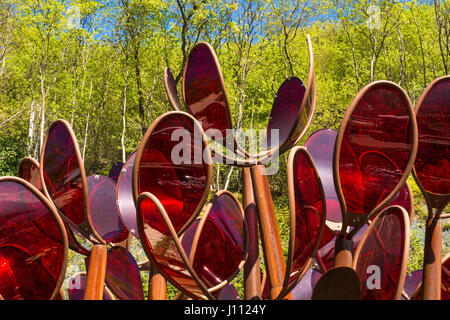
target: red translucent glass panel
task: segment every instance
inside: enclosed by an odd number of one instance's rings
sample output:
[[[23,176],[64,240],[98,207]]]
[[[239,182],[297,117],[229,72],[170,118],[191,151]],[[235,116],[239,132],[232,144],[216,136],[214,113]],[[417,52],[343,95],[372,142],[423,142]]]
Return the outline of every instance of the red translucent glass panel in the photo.
[[[134,164],[136,153],[133,153],[128,159],[122,169],[117,183],[117,203],[119,211],[120,216],[127,230],[129,230],[135,237],[139,239],[136,220],[136,211],[132,187],[132,179]]]
[[[277,147],[285,142],[295,128],[301,107],[306,88],[301,80],[296,77],[291,77],[283,82],[279,89],[275,98],[268,123],[265,147],[269,149]],[[306,126],[309,114],[309,110],[304,109],[300,117],[300,123],[296,125],[302,129]],[[278,139],[272,141],[272,130],[278,130]]]
[[[221,289],[216,296],[216,299],[219,300],[240,300],[239,294],[238,293],[232,283],[228,284]]]
[[[204,153],[210,152],[206,149],[206,143],[203,139],[200,128],[196,127],[194,132],[194,120],[184,114],[172,113],[162,118],[156,125],[143,146],[141,160],[133,170],[137,170],[137,196],[143,192],[149,192],[159,199],[171,220],[176,232],[180,231],[191,219],[195,218],[194,214],[198,212],[205,199],[205,193],[209,192],[209,183],[210,165],[204,161]],[[154,205],[146,206],[147,199],[144,199],[141,214],[146,217],[159,216],[158,211],[153,210]],[[163,223],[158,230],[167,234],[165,225]],[[177,133],[184,135],[179,140],[175,138]]]
[[[147,255],[152,262],[158,269],[171,283],[194,299],[198,299],[198,295],[203,293],[188,271],[181,256],[174,239],[171,234],[167,235],[168,231],[163,218],[155,205],[151,199],[145,197],[142,201],[138,202],[138,214],[141,242]],[[150,212],[154,212],[154,214],[146,214]]]
[[[320,272],[310,267],[298,284],[294,288],[291,292],[292,296],[292,300],[311,300],[312,294],[315,286],[322,275]]]
[[[442,268],[441,281],[442,285],[441,290],[441,300],[450,300],[450,255],[447,255],[442,264]]]
[[[246,249],[246,233],[242,209],[233,197],[227,193],[223,193],[214,199],[211,209],[201,230],[193,262],[193,269],[208,288],[218,285],[228,279],[231,279],[239,270],[239,266],[245,257]]]
[[[87,177],[87,182],[89,198],[89,205],[92,223],[95,229],[102,239],[108,243],[113,242],[117,243],[125,240],[128,236],[128,231],[124,226],[119,216],[116,200],[116,185],[111,178],[97,175]]]
[[[58,223],[57,219],[43,201],[41,194],[37,195],[17,180],[4,180],[0,181],[0,295],[7,300],[18,300],[27,299],[46,300],[51,298],[53,294],[59,290],[61,276],[65,269],[65,262],[64,257],[67,253],[67,246],[65,242],[62,224]]]
[[[405,293],[411,298],[421,283],[422,281],[422,270],[420,269],[406,275],[405,279],[404,288]],[[402,299],[404,299],[403,296]]]
[[[322,187],[319,183],[317,177],[316,172],[306,154],[301,148],[296,151],[293,160],[293,182],[295,201],[295,228],[293,248],[293,258],[291,270],[291,283],[295,281],[305,267],[308,260],[314,256],[320,242],[325,221],[324,200],[322,197]]]
[[[108,251],[105,282],[109,289],[121,300],[144,300],[144,296],[141,276],[138,265],[132,255],[123,248],[121,247],[113,247]]]
[[[419,136],[418,151],[415,163],[415,168],[417,175],[426,191],[437,194],[450,194],[450,94],[450,77],[445,77],[435,82],[429,90],[421,104],[418,108],[416,116]]]
[[[337,196],[333,176],[333,159],[334,149],[337,133],[335,130],[325,129],[317,131],[310,136],[306,142],[305,145],[313,160],[322,183],[326,201],[326,207],[327,211],[326,218],[329,221],[340,223],[342,222],[342,213],[338,197]]]
[[[173,109],[179,111],[183,111],[183,107],[181,105],[178,94],[175,80],[169,68],[165,68],[164,73],[164,80],[166,92],[170,103],[172,105]]]
[[[401,210],[397,207],[386,209],[375,223],[372,229],[368,229],[369,233],[364,243],[360,243],[362,246],[357,259],[356,270],[361,281],[362,298],[365,300],[391,300],[395,299],[402,271],[405,266],[403,264],[403,258],[406,238],[406,230],[405,219]],[[379,274],[379,283],[377,283],[377,278]]]
[[[19,162],[18,176],[23,179],[30,183],[34,186],[40,191],[42,191],[42,187],[40,179],[39,166],[36,160],[35,160],[31,158],[24,158]]]
[[[347,122],[340,147],[338,162],[339,177],[343,195],[349,212],[356,214],[368,214],[393,191],[401,179],[409,161],[412,150],[412,142],[413,126],[410,116],[410,105],[408,100],[404,95],[401,89],[384,83],[379,83],[368,88],[357,104]]]
[[[186,63],[183,81],[183,97],[188,110],[197,120],[201,121],[204,130],[213,129],[218,129],[224,138],[226,135],[226,129],[231,129],[231,121],[226,93],[222,77],[221,71],[212,48],[205,43],[199,43],[191,51]]]
[[[396,205],[403,207],[408,213],[411,221],[413,219],[412,214],[414,210],[413,205],[412,199],[413,195],[411,193],[408,182],[405,183],[405,184],[400,190],[394,197],[393,199],[389,201],[386,207]]]
[[[108,175],[113,181],[117,183],[119,176],[121,172],[122,168],[124,164],[122,162],[118,162],[112,166],[110,170]]]
[[[68,290],[69,300],[84,300],[84,296],[85,292],[87,277],[85,273],[78,273],[68,278]],[[109,291],[105,288],[103,294],[103,300],[114,300],[114,299]]]
[[[42,157],[41,163],[45,184],[48,194],[62,214],[72,222],[76,226],[81,224],[86,220],[85,209],[85,200],[84,198],[81,165],[78,160],[79,151],[77,143],[73,139],[68,127],[64,122],[56,122],[49,130]]]

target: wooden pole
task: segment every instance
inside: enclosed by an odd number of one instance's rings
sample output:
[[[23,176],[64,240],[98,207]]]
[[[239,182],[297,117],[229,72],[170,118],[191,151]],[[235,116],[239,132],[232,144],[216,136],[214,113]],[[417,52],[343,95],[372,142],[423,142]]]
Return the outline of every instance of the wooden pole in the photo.
[[[150,264],[149,276],[148,291],[148,299],[151,300],[167,300],[167,287],[166,280],[152,264]]]
[[[107,250],[106,245],[102,244],[97,244],[93,246],[90,257],[85,290],[84,300],[103,300],[104,283],[106,270],[107,254]]]
[[[243,203],[248,229],[248,239],[249,243],[247,260],[244,266],[244,295],[246,300],[261,300],[261,283],[260,266],[259,245],[257,208],[256,207],[253,187],[250,168],[246,167],[242,167]]]
[[[349,267],[351,268],[353,264],[353,241],[348,239],[340,238],[342,237],[337,237],[335,243],[335,257],[334,266],[337,267]]]
[[[438,214],[433,217],[428,219],[426,225],[424,254],[423,271],[423,287],[422,300],[440,300],[441,296],[441,282],[442,254],[442,223]]]
[[[282,289],[286,266],[281,244],[281,240],[277,226],[275,212],[269,184],[266,169],[262,164],[251,168],[251,172],[256,203],[263,250],[265,262],[269,283],[269,293],[270,299],[276,299]]]

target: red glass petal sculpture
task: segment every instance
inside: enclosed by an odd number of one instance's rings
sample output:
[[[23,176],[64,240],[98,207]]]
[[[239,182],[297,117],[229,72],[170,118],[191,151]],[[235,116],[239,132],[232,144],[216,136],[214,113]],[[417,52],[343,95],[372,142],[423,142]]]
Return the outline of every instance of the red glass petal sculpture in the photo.
[[[441,284],[442,282],[441,293],[441,300],[450,300],[450,254],[448,254],[443,260],[442,265]]]
[[[409,221],[407,212],[402,208],[398,206],[394,206],[386,209],[373,221],[360,243],[355,253],[355,268],[361,281],[362,298],[365,300],[387,300],[400,299],[406,273],[407,260],[409,245]]]
[[[314,164],[306,149],[302,147],[296,147],[290,152],[288,163],[288,177],[289,193],[291,213],[291,230],[286,277],[290,275],[289,284],[295,286],[303,272],[310,266],[322,239],[326,216],[325,199],[323,189]]]
[[[232,129],[232,124],[228,100],[219,63],[213,48],[208,43],[198,43],[191,51],[187,60],[184,71],[182,88],[184,101],[188,110],[196,119],[200,121],[204,130],[213,129],[219,130],[224,138],[226,135],[226,129]]]
[[[291,77],[284,81],[280,87],[275,98],[268,123],[266,138],[264,146],[268,149],[272,149],[281,145],[290,137],[299,125],[303,129],[307,123],[309,114],[308,110],[301,110],[302,104],[306,89],[302,81],[296,77]],[[272,130],[278,130],[278,139],[272,141]]]
[[[86,284],[87,277],[85,273],[78,273],[68,278],[68,290],[69,300],[84,300],[84,296],[85,292]],[[103,296],[103,300],[114,300],[114,299],[111,293],[105,287],[104,289]]]
[[[42,192],[42,187],[40,179],[39,167],[39,163],[34,159],[29,157],[26,157],[21,160],[19,164],[18,171],[18,176],[23,179],[30,183],[40,191]]]
[[[419,179],[425,190],[431,193],[445,195],[450,193],[450,87],[450,76],[446,76],[435,81],[425,90],[416,107],[416,113],[419,137],[418,150],[415,165],[415,171]]]
[[[108,175],[113,181],[117,183],[119,176],[121,172],[122,168],[124,164],[123,162],[118,162],[112,166],[110,170]]]
[[[19,178],[0,178],[0,230],[0,295],[7,300],[46,300],[55,298],[63,281],[65,272],[68,246],[64,227],[52,204],[35,188],[30,184]]]
[[[364,215],[370,213],[393,197],[396,188],[405,180],[415,156],[417,146],[415,141],[416,125],[410,101],[404,91],[393,83],[381,81],[370,84],[359,93],[348,110],[341,125],[337,138],[334,156],[336,166],[334,172],[337,191],[341,188],[342,194],[346,207],[346,211],[358,215]]]
[[[244,217],[243,210],[238,201],[231,193],[225,191],[217,194],[212,203],[211,209],[205,213],[205,220],[201,228],[200,234],[192,263],[194,270],[208,288],[212,288],[221,284],[225,281],[232,279],[243,265],[247,251],[247,238],[246,226],[244,222]]]
[[[211,177],[211,156],[206,139],[197,121],[188,114],[179,112],[172,112],[165,114],[156,120],[151,126],[143,139],[136,156],[133,177],[133,188],[135,200],[143,192],[150,192],[161,202],[169,217],[177,233],[181,233],[197,216],[205,201],[210,189]],[[146,206],[144,199],[144,204],[141,208],[141,214],[149,219],[160,214],[156,211],[152,211],[153,205]],[[157,229],[169,236],[164,224]]]
[[[121,300],[144,300],[144,296],[141,275],[137,264],[133,256],[122,247],[117,246],[108,250],[107,262],[105,280],[107,287]]]
[[[204,293],[196,281],[194,280],[185,263],[188,259],[186,256],[182,257],[183,252],[181,246],[181,242],[177,247],[177,235],[170,232],[163,217],[164,214],[163,209],[155,205],[158,201],[155,197],[152,199],[148,193],[143,193],[137,200],[137,215],[138,229],[142,245],[145,252],[151,262],[168,281],[193,299],[199,299]],[[151,215],[146,213],[152,212]]]
[[[127,238],[129,233],[120,219],[116,202],[116,185],[111,178],[98,175],[87,177],[87,182],[89,197],[89,207],[91,214],[92,224],[97,232],[106,243],[118,243],[123,241]]]
[[[422,281],[422,269],[420,269],[414,271],[406,276],[404,286],[404,290],[407,295],[411,298],[417,289],[420,285]],[[401,299],[404,299],[403,295]]]
[[[228,284],[219,291],[217,296],[217,300],[230,300],[228,301],[235,300],[240,300],[239,294],[233,284],[229,283],[231,284]]]
[[[169,68],[165,68],[164,73],[164,82],[167,96],[172,107],[175,111],[183,111],[183,107],[182,106],[179,98],[175,80],[170,69]]]
[[[43,188],[49,199],[52,199],[57,208],[64,217],[77,229],[83,234],[88,235],[93,234],[99,238],[91,228],[88,207],[88,197],[85,173],[77,141],[68,123],[63,120],[57,120],[51,126],[48,131],[45,139],[41,156],[41,168],[44,181]]]
[[[326,200],[327,216],[326,214],[327,221],[330,221],[338,223],[342,223],[342,213],[333,178],[333,157],[334,149],[337,133],[335,130],[326,129],[322,129],[312,134],[306,141],[305,145],[315,164],[322,183]]]
[[[136,154],[135,151],[127,160],[121,171],[117,184],[117,203],[119,211],[120,216],[125,226],[135,237],[139,239],[139,235],[137,229],[136,214],[136,210],[134,200],[132,184],[134,163]]]
[[[313,290],[318,281],[322,275],[320,272],[310,267],[304,276],[291,292],[292,296],[292,300],[311,300]]]

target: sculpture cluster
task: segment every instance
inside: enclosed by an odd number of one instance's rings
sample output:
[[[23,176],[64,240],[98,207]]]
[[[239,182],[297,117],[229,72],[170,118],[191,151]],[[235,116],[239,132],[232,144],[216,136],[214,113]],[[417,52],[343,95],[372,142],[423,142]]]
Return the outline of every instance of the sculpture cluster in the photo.
[[[165,69],[165,85],[169,100],[175,111],[163,114],[151,124],[138,149],[127,161],[113,166],[108,177],[95,175],[87,177],[75,135],[66,120],[58,120],[48,128],[39,163],[31,158],[24,158],[19,165],[19,177],[0,177],[0,299],[65,299],[61,289],[65,274],[69,248],[86,256],[87,273],[75,274],[68,279],[69,299],[144,299],[140,270],[150,271],[149,298],[166,299],[166,280],[179,289],[178,299],[239,299],[231,281],[244,268],[245,299],[450,299],[450,257],[441,261],[442,231],[441,219],[449,216],[444,211],[450,198],[449,158],[450,76],[437,79],[427,87],[414,109],[407,94],[396,84],[386,81],[373,82],[360,91],[347,110],[338,131],[323,129],[312,134],[303,146],[296,146],[311,123],[316,103],[314,63],[311,42],[308,36],[310,70],[307,85],[294,76],[279,86],[266,131],[279,130],[279,140],[274,142],[267,133],[265,148],[258,154],[251,154],[236,142],[231,150],[230,164],[242,168],[242,203],[229,191],[220,191],[207,202],[211,187],[213,155],[222,155],[222,150],[210,150],[209,141],[221,142],[209,133],[214,129],[225,137],[233,127],[227,95],[217,57],[209,44],[199,42],[190,53],[183,71],[181,103],[174,79],[169,69]],[[264,164],[288,150],[289,154],[287,173],[290,213],[290,234],[286,261],[284,256]],[[425,197],[429,211],[425,243],[424,269],[406,275],[411,220],[414,213],[414,204],[407,177],[412,172]],[[184,150],[190,150],[191,161],[179,163],[172,159],[172,150],[181,142],[172,140],[172,134],[179,128],[190,134],[192,138],[184,140]],[[128,251],[130,237],[138,238],[150,262],[139,265]],[[263,250],[265,273],[260,271],[260,242]],[[193,157],[199,147],[203,156],[200,162]],[[76,238],[81,237],[93,246],[84,247]]]

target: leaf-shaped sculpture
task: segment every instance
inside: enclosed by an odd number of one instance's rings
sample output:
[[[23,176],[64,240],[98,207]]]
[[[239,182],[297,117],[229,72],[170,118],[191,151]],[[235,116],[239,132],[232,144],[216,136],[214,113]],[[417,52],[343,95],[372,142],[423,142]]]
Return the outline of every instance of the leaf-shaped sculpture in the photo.
[[[123,162],[116,162],[111,168],[109,172],[108,177],[109,177],[116,183],[117,183],[119,176],[121,172],[122,168],[124,164]]]
[[[165,68],[164,73],[164,82],[166,93],[168,97],[168,99],[172,107],[175,111],[184,111],[178,95],[178,93],[175,80],[171,72],[170,68]]]
[[[309,268],[308,270],[299,282],[291,292],[292,294],[292,300],[311,300],[313,291],[318,281],[322,275],[320,272],[313,268]]]
[[[227,134],[226,130],[232,128],[232,120],[230,112],[228,99],[220,66],[216,55],[212,47],[208,43],[200,42],[193,47],[188,57],[184,68],[182,86],[183,99],[188,110],[195,118],[201,122],[204,131],[211,129],[219,130],[224,138]]]
[[[355,251],[354,267],[360,277],[361,283],[362,298],[365,300],[385,300],[400,299],[402,292],[405,280],[409,246],[409,221],[408,214],[405,209],[399,206],[391,206],[385,210],[373,220]]]
[[[224,191],[217,193],[205,210],[196,232],[189,256],[194,270],[198,276],[205,284],[210,292],[214,292],[221,289],[234,278],[245,262],[248,248],[247,231],[247,227],[244,218],[243,210],[238,200],[230,192]]]
[[[76,138],[69,124],[64,120],[56,120],[50,127],[47,132],[43,145],[40,164],[40,171],[44,192],[48,198],[52,200],[66,222],[78,231],[85,237],[91,241],[103,243],[103,241],[94,228],[92,224],[89,209],[87,184],[84,166]]]
[[[307,271],[311,264],[321,241],[325,224],[326,216],[326,207],[324,191],[317,170],[313,161],[307,150],[303,147],[295,147],[290,151],[288,162],[288,182],[290,213],[290,238],[287,262],[284,282],[282,296],[294,288]]]
[[[42,192],[42,188],[39,171],[39,163],[33,158],[29,157],[25,157],[19,162],[18,171],[18,177],[19,177],[25,180],[30,183],[40,191]]]
[[[199,213],[205,202],[210,189],[212,170],[211,156],[207,140],[199,124],[191,115],[181,112],[169,112],[157,118],[149,128],[140,145],[136,155],[133,171],[133,192],[135,200],[143,192],[150,192],[161,202],[169,217],[176,231],[181,234]],[[157,216],[159,212],[151,211],[154,206],[148,206],[149,212],[145,203],[141,207],[141,215],[148,217]],[[164,232],[165,226],[161,225],[159,231]]]
[[[85,291],[87,278],[86,273],[77,273],[68,278],[68,290],[69,300],[84,300]],[[103,300],[114,300],[114,298],[111,292],[105,286],[103,293]]]
[[[437,79],[429,85],[418,101],[415,109],[416,113],[418,128],[418,150],[414,168],[415,173],[425,191],[431,194],[440,195],[450,195],[450,172],[448,169],[450,166],[450,83],[450,76]]]
[[[361,225],[365,223],[364,218],[371,217],[381,211],[385,204],[394,197],[405,182],[408,175],[412,168],[417,150],[417,126],[414,112],[407,94],[396,84],[385,81],[378,81],[368,85],[359,92],[348,109],[339,129],[335,146],[333,168],[335,184],[344,218],[344,232],[347,225]]]
[[[419,287],[421,283],[423,274],[421,269],[412,272],[406,275],[405,279],[404,288],[404,293],[403,295],[402,293],[402,299],[403,299],[407,298],[409,301]],[[407,294],[405,298],[404,294]]]
[[[129,233],[122,222],[120,218],[116,201],[116,185],[112,179],[108,177],[97,175],[87,177],[87,184],[89,196],[89,207],[93,226],[97,232],[106,243],[119,243],[127,239]]]
[[[64,277],[67,260],[68,242],[64,226],[52,203],[41,194],[34,186],[22,179],[13,177],[1,177],[0,182],[0,205],[2,209],[0,213],[0,297],[7,300],[43,300],[54,299],[58,296]]]
[[[116,246],[108,250],[107,264],[106,269],[105,282],[108,288],[121,300],[144,300],[144,295],[142,281],[138,266],[132,255],[122,247]]]

